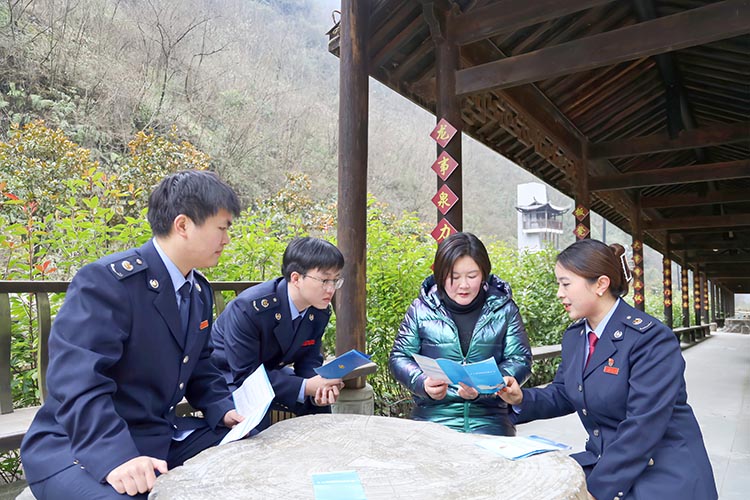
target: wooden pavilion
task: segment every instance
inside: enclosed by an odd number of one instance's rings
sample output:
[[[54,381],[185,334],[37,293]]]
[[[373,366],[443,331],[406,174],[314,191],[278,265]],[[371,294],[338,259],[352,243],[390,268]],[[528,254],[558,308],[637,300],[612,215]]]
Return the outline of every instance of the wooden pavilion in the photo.
[[[368,77],[372,77],[454,126],[460,132],[436,154],[448,153],[460,165],[448,179],[437,178],[437,189],[447,186],[459,197],[448,212],[437,217],[462,230],[461,131],[501,154],[574,199],[577,237],[586,238],[590,230],[589,211],[593,210],[633,236],[635,306],[643,308],[643,244],[647,244],[664,255],[664,315],[671,323],[673,289],[671,259],[682,265],[674,300],[688,322],[692,313],[696,324],[733,314],[735,293],[750,293],[750,0],[342,0],[341,19],[330,31],[329,50],[340,57],[339,243],[346,256],[345,284],[339,295],[337,352],[364,347],[365,317],[365,215],[367,152]],[[694,304],[688,302],[688,267],[695,277]],[[425,158],[425,175],[433,175],[428,169],[434,158]]]

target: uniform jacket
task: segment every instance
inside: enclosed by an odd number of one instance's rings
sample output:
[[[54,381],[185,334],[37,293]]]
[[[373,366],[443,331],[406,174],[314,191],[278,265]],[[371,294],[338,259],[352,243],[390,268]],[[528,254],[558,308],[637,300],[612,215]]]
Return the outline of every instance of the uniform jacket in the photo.
[[[108,256],[82,268],[73,279],[52,327],[49,341],[48,396],[35,418],[22,444],[21,455],[26,475],[30,483],[42,480],[71,465],[80,466],[102,482],[112,469],[137,456],[145,455],[166,460],[175,430],[187,430],[209,425],[214,428],[223,422],[223,416],[234,407],[225,381],[210,359],[208,344],[212,318],[212,293],[208,282],[196,272],[195,284],[192,288],[189,328],[186,336],[181,324],[175,292],[169,274],[153,244],[151,240],[140,248]],[[206,419],[176,417],[175,407],[184,395],[193,407],[202,411]]]
[[[315,407],[307,396],[302,404],[297,402],[303,379],[316,376],[314,369],[322,364],[321,340],[331,313],[330,308],[322,310],[309,306],[297,331],[293,332],[286,279],[278,278],[247,289],[230,302],[217,319],[212,332],[214,348],[213,356],[216,364],[223,372],[231,388],[237,387],[263,363],[275,393],[274,402],[298,414],[330,412],[330,407]],[[265,428],[269,423],[267,418],[258,428]],[[293,370],[286,367],[293,364]]]
[[[573,455],[587,473],[588,490],[599,500],[625,499],[642,500],[708,500],[717,498],[712,469],[704,446],[701,432],[692,410],[688,404],[684,374],[685,365],[677,338],[671,330],[654,318],[621,301],[605,328],[585,371],[583,366],[586,347],[585,323],[582,319],[571,325],[564,334],[562,344],[562,360],[553,383],[544,388],[524,389],[518,422],[561,416],[576,411],[588,434],[586,451]]]
[[[457,326],[440,299],[433,276],[428,277],[423,283],[419,297],[412,302],[397,334],[389,360],[389,365],[394,377],[413,393],[415,405],[412,415],[415,419],[437,422],[460,431],[504,435],[514,435],[515,431],[509,419],[507,404],[495,396],[480,395],[477,400],[467,401],[457,395],[459,385],[451,385],[445,398],[438,401],[429,397],[424,390],[425,376],[411,355],[417,353],[433,358],[444,358],[467,363],[482,361],[493,356],[502,374],[515,377],[521,383],[525,382],[531,374],[531,351],[526,333],[518,308],[512,299],[510,286],[492,274],[486,287],[487,298],[474,330],[466,356],[462,355]]]

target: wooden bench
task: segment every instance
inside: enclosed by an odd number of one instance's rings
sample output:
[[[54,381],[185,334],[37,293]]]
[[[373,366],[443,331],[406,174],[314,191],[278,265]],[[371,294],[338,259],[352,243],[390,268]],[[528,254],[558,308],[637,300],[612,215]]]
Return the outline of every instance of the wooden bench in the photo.
[[[704,324],[677,328],[673,330],[678,340],[682,343],[689,344],[693,344],[702,340],[710,336],[710,324]]]
[[[16,294],[33,294],[35,299],[39,339],[37,357],[38,376],[37,383],[43,401],[46,394],[46,372],[48,364],[48,356],[47,347],[52,321],[50,302],[50,294],[66,293],[69,282],[65,281],[8,281],[0,280],[0,453],[18,448],[39,407],[14,409],[11,387],[13,375],[11,363],[12,323],[10,296]],[[260,282],[213,282],[215,315],[221,314],[226,304],[222,292],[229,291],[236,294]],[[179,414],[187,414],[194,410],[184,401],[178,408]],[[294,415],[287,412],[272,416],[272,421],[277,421]]]

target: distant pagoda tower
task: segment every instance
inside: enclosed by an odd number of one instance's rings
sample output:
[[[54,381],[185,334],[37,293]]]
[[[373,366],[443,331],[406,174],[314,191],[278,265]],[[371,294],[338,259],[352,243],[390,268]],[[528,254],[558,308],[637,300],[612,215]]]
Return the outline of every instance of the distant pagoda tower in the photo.
[[[518,204],[515,208],[518,212],[518,248],[536,252],[550,245],[559,250],[559,238],[563,231],[563,222],[561,216],[569,211],[570,206],[560,207],[550,204],[547,197],[546,186],[540,183],[533,183],[518,184],[517,189]]]

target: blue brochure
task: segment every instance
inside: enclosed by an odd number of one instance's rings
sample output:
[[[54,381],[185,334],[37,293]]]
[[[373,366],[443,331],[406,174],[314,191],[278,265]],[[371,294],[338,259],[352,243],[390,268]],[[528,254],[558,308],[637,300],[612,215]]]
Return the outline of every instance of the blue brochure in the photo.
[[[535,435],[525,437],[519,436],[495,436],[479,441],[478,445],[510,460],[517,460],[541,453],[552,451],[558,451],[569,450],[572,448],[567,444],[556,442],[547,438]]]
[[[476,363],[462,364],[443,358],[434,359],[418,354],[413,354],[414,359],[426,375],[433,379],[446,381],[455,384],[461,382],[475,389],[481,394],[492,394],[506,386],[504,380],[493,357]]]
[[[336,472],[313,474],[312,477],[315,500],[366,500],[365,493],[359,477],[356,471],[344,471],[342,472]]]
[[[317,374],[326,379],[332,379],[343,378],[354,370],[365,365],[370,364],[374,365],[369,356],[355,349],[353,349],[337,357],[331,361],[319,367],[314,369]],[[373,373],[374,369],[367,373]]]

